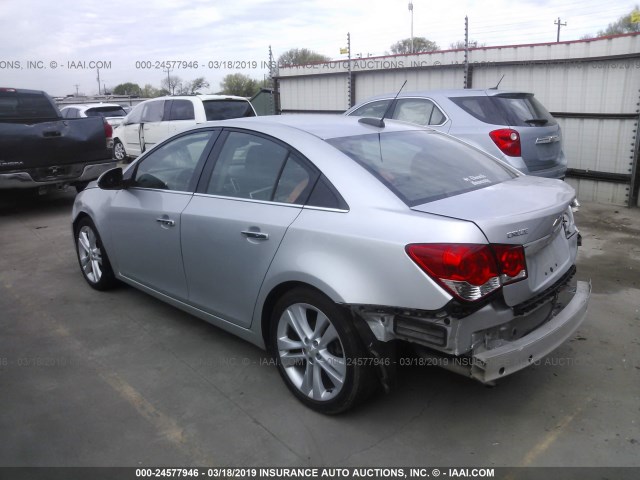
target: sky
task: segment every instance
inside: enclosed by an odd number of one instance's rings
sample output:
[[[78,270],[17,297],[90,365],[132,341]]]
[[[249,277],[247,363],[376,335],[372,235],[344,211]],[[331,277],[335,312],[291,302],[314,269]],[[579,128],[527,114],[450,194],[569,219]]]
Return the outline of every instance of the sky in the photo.
[[[167,75],[165,68],[170,63],[172,74],[187,82],[201,76],[211,83],[207,93],[219,91],[222,78],[229,73],[242,73],[260,80],[268,73],[269,45],[275,58],[290,48],[308,48],[336,60],[347,59],[339,50],[347,45],[347,31],[351,34],[352,55],[384,55],[396,41],[410,37],[411,19],[407,0],[237,0],[230,2],[207,0],[113,0],[109,1],[35,0],[0,0],[0,87],[42,89],[54,96],[63,96],[77,92],[91,95],[99,93],[96,66],[100,66],[100,85],[108,90],[121,83],[150,84],[157,88]],[[561,40],[576,40],[586,34],[594,34],[633,9],[634,1],[570,0],[469,0],[453,1],[413,0],[413,35],[429,38],[443,48],[464,38],[464,17],[468,15],[470,39],[492,46],[552,42],[556,40],[556,19],[561,17]]]

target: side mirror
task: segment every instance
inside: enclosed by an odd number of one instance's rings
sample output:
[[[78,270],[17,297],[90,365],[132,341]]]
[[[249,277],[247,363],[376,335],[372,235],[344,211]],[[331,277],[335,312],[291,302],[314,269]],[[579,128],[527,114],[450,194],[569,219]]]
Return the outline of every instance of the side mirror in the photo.
[[[97,185],[100,189],[107,190],[120,190],[125,188],[125,183],[123,179],[123,171],[121,167],[116,167],[103,173],[98,179]]]

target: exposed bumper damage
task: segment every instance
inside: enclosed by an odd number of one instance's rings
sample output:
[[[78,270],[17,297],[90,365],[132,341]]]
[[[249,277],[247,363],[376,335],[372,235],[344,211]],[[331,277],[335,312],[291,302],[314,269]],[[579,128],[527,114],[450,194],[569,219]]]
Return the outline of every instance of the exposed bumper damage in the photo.
[[[401,309],[375,306],[349,305],[353,312],[363,320],[362,324],[369,327],[367,344],[374,355],[386,349],[380,345],[388,344],[395,340],[402,340],[414,344],[419,355],[428,359],[428,365],[436,365],[475,379],[483,383],[491,383],[497,379],[507,376],[536,362],[553,351],[572,336],[586,318],[591,289],[590,282],[570,280],[573,272],[532,302],[511,308],[498,299],[491,302],[469,315],[458,318],[445,309],[437,312],[407,311]]]

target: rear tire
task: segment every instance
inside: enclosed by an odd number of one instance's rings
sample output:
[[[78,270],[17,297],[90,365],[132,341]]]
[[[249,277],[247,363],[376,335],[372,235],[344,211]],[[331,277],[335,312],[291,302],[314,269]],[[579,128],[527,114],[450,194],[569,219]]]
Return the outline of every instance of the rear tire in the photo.
[[[126,161],[127,157],[127,155],[124,146],[120,140],[116,139],[114,140],[113,151],[113,156],[117,161],[122,162]]]
[[[77,256],[83,276],[89,285],[93,288],[101,291],[113,288],[117,283],[115,276],[109,261],[108,257],[96,228],[92,221],[87,216],[78,222],[75,229],[75,239]]]
[[[296,288],[282,296],[276,304],[271,318],[270,341],[271,350],[285,384],[300,401],[311,409],[327,414],[335,414],[343,412],[363,401],[372,392],[375,380],[371,364],[357,332],[347,312],[323,294],[308,288]]]

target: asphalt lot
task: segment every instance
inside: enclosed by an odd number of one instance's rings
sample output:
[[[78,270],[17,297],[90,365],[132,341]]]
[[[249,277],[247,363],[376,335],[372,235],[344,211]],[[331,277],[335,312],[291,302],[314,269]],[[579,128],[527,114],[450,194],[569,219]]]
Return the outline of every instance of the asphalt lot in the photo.
[[[499,466],[640,466],[640,209],[585,204],[576,218],[585,238],[578,259],[578,276],[594,283],[588,319],[575,337],[543,362],[504,380],[493,389],[433,367],[401,367],[396,391],[389,395],[380,394],[358,409],[337,417],[326,417],[306,409],[293,398],[261,350],[131,288],[124,286],[106,294],[89,289],[79,272],[70,230],[70,214],[74,193],[68,192],[34,199],[1,195],[0,207],[0,466],[398,466],[402,465]]]

